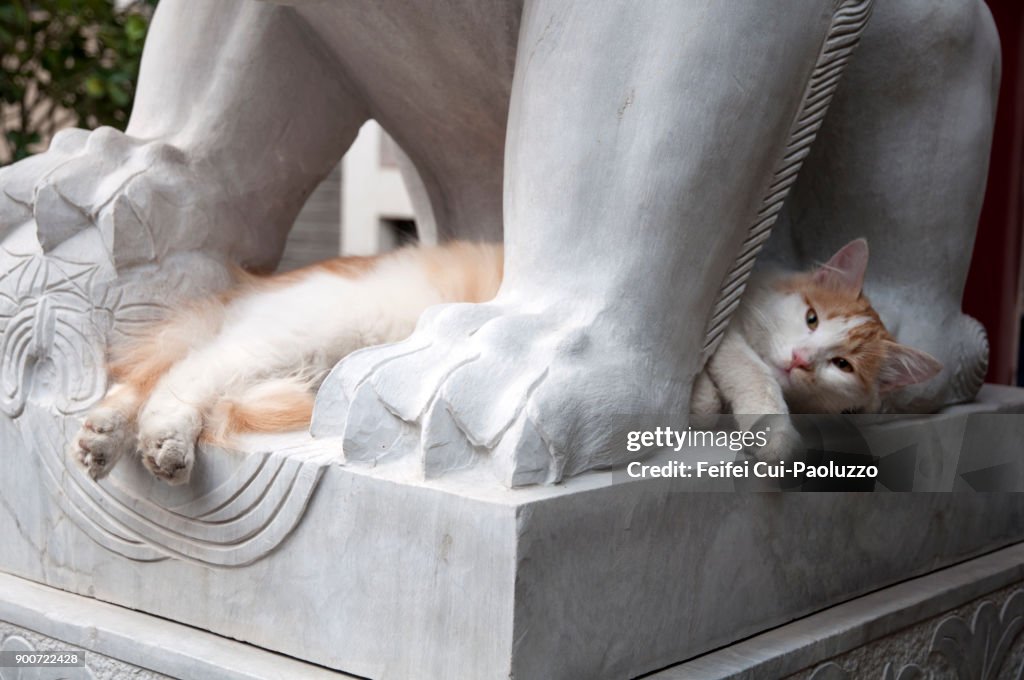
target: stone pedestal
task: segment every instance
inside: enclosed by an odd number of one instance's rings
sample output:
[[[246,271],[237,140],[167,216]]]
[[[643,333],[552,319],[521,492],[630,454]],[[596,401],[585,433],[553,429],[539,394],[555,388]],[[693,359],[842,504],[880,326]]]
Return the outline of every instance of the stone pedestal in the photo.
[[[655,680],[729,680],[774,678],[798,680],[915,680],[919,678],[1024,678],[1024,544],[1017,545],[863,596],[649,676]]]
[[[0,571],[30,582],[144,612],[349,674],[374,678],[627,678],[664,668],[863,595],[1024,540],[1024,493],[970,493],[991,478],[1018,475],[1024,418],[1002,414],[1024,409],[1024,391],[985,388],[978,404],[950,409],[940,416],[875,424],[864,439],[883,438],[903,473],[886,477],[911,488],[955,489],[965,493],[785,494],[734,493],[735,480],[630,478],[621,471],[587,474],[553,487],[506,490],[474,470],[423,483],[400,463],[374,467],[340,466],[336,442],[290,437],[253,439],[242,452],[206,451],[189,487],[168,488],[153,481],[132,461],[97,486],[63,458],[61,422],[30,404],[16,420],[0,419]],[[38,629],[24,604],[15,617],[5,604],[0,620],[88,648],[88,637]],[[183,671],[158,668],[111,648],[102,653],[169,675]],[[683,459],[732,457],[721,450],[692,450]],[[821,659],[807,657],[784,672],[795,673]],[[15,597],[0,589],[0,601]]]

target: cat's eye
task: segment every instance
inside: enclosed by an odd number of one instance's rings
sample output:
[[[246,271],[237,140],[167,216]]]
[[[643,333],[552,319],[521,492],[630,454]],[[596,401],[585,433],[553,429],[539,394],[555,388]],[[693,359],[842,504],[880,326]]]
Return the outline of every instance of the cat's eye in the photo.
[[[816,329],[818,325],[818,318],[816,313],[813,308],[809,308],[806,315],[806,321],[808,328],[812,330],[812,331]]]
[[[852,373],[854,369],[852,365],[849,361],[844,358],[840,357],[836,357],[831,360],[832,364],[841,370],[845,372]]]

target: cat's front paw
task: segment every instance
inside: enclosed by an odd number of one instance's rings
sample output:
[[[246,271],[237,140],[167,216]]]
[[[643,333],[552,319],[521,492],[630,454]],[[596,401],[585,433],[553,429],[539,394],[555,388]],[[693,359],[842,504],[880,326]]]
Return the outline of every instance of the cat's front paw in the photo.
[[[787,415],[770,418],[765,426],[766,434],[766,442],[764,446],[754,449],[752,453],[758,460],[772,463],[791,460],[803,450],[803,446],[801,436]]]
[[[194,443],[187,440],[171,436],[149,442],[142,447],[141,452],[143,464],[153,475],[171,485],[185,484],[189,481],[195,457]]]
[[[99,407],[88,414],[81,429],[71,442],[69,454],[93,479],[98,480],[106,476],[125,452],[135,447],[135,432],[130,418],[120,411],[111,408]]]
[[[139,429],[139,451],[144,466],[155,476],[171,485],[185,484],[189,481],[195,460],[195,450],[196,442],[201,426],[201,420],[197,411],[184,406],[179,409],[164,411],[155,410],[148,407],[140,416]]]

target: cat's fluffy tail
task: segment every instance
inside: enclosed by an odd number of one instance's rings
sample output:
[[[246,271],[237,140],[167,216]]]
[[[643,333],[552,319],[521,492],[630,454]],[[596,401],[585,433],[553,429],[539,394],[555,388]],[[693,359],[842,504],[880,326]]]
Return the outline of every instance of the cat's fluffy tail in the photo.
[[[212,410],[208,418],[202,438],[209,442],[224,445],[230,444],[235,434],[242,432],[281,432],[308,428],[313,411],[314,395],[307,380],[296,378],[283,378],[266,381],[247,387],[240,392],[221,399]]]

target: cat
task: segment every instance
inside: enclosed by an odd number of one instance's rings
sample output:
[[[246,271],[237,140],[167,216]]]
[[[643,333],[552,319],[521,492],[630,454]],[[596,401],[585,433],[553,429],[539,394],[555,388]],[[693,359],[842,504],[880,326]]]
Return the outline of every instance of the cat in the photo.
[[[229,443],[235,433],[287,431],[309,425],[316,389],[339,359],[361,347],[400,341],[410,334],[426,307],[447,302],[484,302],[496,295],[504,271],[502,246],[456,242],[444,246],[409,248],[380,256],[336,258],[293,272],[263,278],[235,269],[235,285],[221,295],[182,306],[134,340],[113,348],[109,369],[115,385],[87,417],[71,444],[71,454],[95,480],[106,476],[125,453],[138,451],[147,470],[171,484],[185,484],[191,476],[197,441]],[[752,283],[719,348],[695,383],[692,410],[696,413],[719,413],[726,405],[736,414],[788,413],[787,407],[807,412],[876,411],[887,391],[932,377],[941,367],[930,356],[894,342],[861,291],[867,260],[867,244],[862,240],[849,244],[812,274],[775,276]],[[785,442],[785,430],[769,442]]]
[[[484,302],[495,296],[503,274],[502,246],[456,242],[444,246],[401,249],[381,256],[336,258],[296,271],[265,277],[234,270],[235,284],[219,296],[182,306],[137,338],[112,348],[109,372],[114,383],[105,398],[88,415],[70,445],[72,455],[95,480],[106,476],[124,454],[137,451],[149,472],[171,484],[185,484],[191,476],[197,440],[229,443],[233,433],[285,431],[309,426],[315,392],[333,366],[347,354],[362,347],[399,341],[410,335],[425,308],[446,302]]]
[[[874,413],[886,410],[885,397],[895,390],[931,379],[943,369],[941,363],[925,352],[898,343],[890,334],[862,290],[869,254],[867,240],[857,239],[844,246],[822,266],[806,273],[760,272],[753,276],[719,346],[694,384],[690,412],[700,415],[718,414],[726,410],[739,416],[740,426],[747,430],[762,414],[780,414],[788,417],[772,419],[772,433],[766,446],[753,453],[762,460],[781,460],[792,454],[800,442],[788,413]]]

